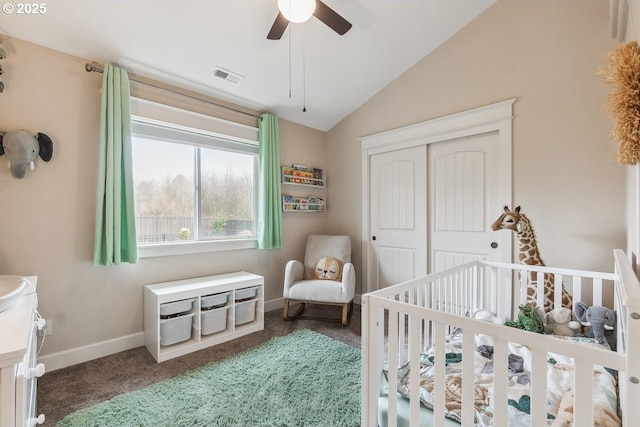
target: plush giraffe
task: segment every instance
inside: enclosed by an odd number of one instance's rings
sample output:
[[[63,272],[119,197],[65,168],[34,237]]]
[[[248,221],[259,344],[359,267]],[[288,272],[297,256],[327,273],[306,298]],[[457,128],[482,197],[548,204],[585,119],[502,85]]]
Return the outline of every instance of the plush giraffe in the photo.
[[[512,211],[505,205],[504,212],[491,226],[494,231],[504,229],[513,231],[517,235],[519,246],[519,261],[521,264],[545,266],[540,254],[533,229],[529,220],[524,214],[520,213],[520,205]],[[554,276],[546,273],[544,275],[544,313],[551,311],[554,307]],[[535,275],[530,275],[527,288],[527,298],[529,302],[537,302],[537,283]],[[562,306],[573,310],[572,296],[562,287]]]

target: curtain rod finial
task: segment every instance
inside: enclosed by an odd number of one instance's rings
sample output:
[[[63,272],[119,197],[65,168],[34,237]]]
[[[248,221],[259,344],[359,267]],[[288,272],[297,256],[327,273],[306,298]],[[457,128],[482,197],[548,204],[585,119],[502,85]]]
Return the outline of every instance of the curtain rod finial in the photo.
[[[86,63],[85,66],[85,70],[88,72],[97,72],[102,73],[103,70],[100,69],[89,63]]]

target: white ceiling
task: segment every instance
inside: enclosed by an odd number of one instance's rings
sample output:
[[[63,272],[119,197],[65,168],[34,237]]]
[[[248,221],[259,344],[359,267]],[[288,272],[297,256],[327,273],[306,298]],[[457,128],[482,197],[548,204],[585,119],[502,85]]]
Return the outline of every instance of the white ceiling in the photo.
[[[497,0],[323,0],[332,8],[353,24],[350,31],[341,37],[315,17],[303,24],[291,24],[280,41],[267,40],[266,36],[277,14],[277,0],[55,0],[46,3],[46,13],[37,16],[2,13],[0,17],[0,33],[25,40],[102,64],[109,63],[120,65],[132,73],[166,82],[254,109],[273,113],[284,119],[323,131],[327,131],[493,4]],[[245,77],[238,85],[211,76],[217,65]]]

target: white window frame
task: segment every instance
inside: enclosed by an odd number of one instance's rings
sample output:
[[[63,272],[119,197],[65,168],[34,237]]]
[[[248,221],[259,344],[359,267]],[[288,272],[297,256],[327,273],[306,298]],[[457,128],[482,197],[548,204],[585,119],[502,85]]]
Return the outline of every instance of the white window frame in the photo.
[[[258,128],[239,124],[197,113],[137,98],[132,98],[131,102],[133,127],[142,126],[151,129],[160,130],[164,127],[170,133],[182,132],[193,137],[187,144],[215,148],[217,144],[205,143],[214,139],[223,144],[226,142],[233,145],[259,147]],[[140,258],[144,258],[237,250],[257,248],[257,236],[246,238],[238,237],[224,239],[172,242],[157,244],[138,244],[138,254]],[[255,179],[259,177],[256,169]],[[174,143],[176,139],[167,139]],[[256,201],[259,195],[255,194]],[[258,209],[256,204],[255,214]]]

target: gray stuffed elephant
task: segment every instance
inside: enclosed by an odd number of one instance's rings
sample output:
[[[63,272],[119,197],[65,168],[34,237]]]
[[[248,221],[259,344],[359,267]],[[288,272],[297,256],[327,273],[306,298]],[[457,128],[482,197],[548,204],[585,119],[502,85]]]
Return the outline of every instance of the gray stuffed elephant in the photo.
[[[53,153],[53,142],[46,134],[40,133],[34,136],[25,130],[21,129],[4,133],[0,133],[0,155],[7,154],[9,158],[9,166],[13,177],[19,179],[23,178],[25,174],[27,165],[30,165],[30,169],[34,170],[34,162],[39,155],[45,163],[51,160]]]
[[[601,306],[589,306],[582,302],[576,302],[574,306],[574,311],[576,318],[582,325],[587,327],[585,331],[585,336],[595,338],[601,344],[608,344],[611,349],[615,351],[616,345],[616,335],[614,331],[616,324],[616,312],[608,308]]]

